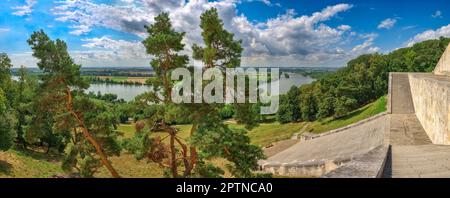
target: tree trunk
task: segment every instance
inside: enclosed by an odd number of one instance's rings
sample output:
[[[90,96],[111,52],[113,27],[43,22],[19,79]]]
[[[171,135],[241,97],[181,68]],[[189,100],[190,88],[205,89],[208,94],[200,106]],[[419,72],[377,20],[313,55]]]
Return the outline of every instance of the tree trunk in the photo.
[[[51,146],[50,142],[49,144],[48,142],[46,154],[49,154]]]
[[[190,168],[189,172],[192,172],[192,169],[194,169],[197,162],[198,157],[197,154],[196,147],[191,145],[190,148],[190,165],[189,169]],[[194,123],[192,127],[190,132],[190,136],[192,137],[194,133],[197,129],[197,124]]]
[[[108,170],[110,171],[111,175],[115,178],[120,178],[120,176],[111,164],[107,157],[103,151],[103,150],[96,140],[95,140],[86,128],[85,128],[83,123],[81,123],[82,125],[82,130],[83,134],[86,138],[95,148],[97,153],[100,157],[103,165],[105,165]],[[79,120],[78,117],[77,119]]]
[[[67,87],[67,99],[68,97],[67,109],[74,117],[77,121],[82,130],[83,136],[87,139],[89,143],[93,145],[96,150],[97,154],[100,156],[102,164],[106,166],[106,167],[114,178],[120,178],[120,176],[111,164],[103,150],[96,140],[95,140],[86,127],[83,120],[78,115],[73,109],[72,106],[72,96],[70,90],[71,89]]]
[[[175,139],[179,145],[180,145],[182,149],[183,161],[185,167],[184,176],[186,177],[191,175],[192,170],[192,166],[188,157],[188,149],[186,145],[180,139],[176,137]]]
[[[171,133],[170,136],[170,141],[171,157],[171,162],[170,164],[173,177],[176,178],[178,177],[177,168],[176,156],[175,143],[175,134]]]

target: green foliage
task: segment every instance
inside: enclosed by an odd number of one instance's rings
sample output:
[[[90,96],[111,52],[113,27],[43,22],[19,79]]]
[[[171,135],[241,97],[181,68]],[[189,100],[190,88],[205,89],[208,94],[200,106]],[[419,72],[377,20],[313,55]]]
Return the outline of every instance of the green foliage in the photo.
[[[7,87],[7,86],[11,84],[11,74],[10,69],[12,66],[11,61],[6,53],[0,53],[0,88],[1,88],[5,91]]]
[[[16,122],[15,118],[9,109],[6,98],[2,89],[0,87],[0,150],[3,151],[7,150],[12,146],[15,136],[16,136],[14,127]]]
[[[93,100],[86,97],[80,97],[82,96],[76,98],[76,101],[74,101],[74,108],[82,112],[84,116],[84,123],[90,132],[94,137],[103,147],[104,152],[109,155],[116,155],[116,156],[120,154],[121,148],[117,139],[118,135],[116,131],[117,125],[119,124],[117,116],[113,112],[112,107],[107,103],[103,101]]]
[[[124,147],[129,151],[134,154],[137,159],[141,159],[145,156],[151,161],[163,166],[168,167],[165,173],[168,177],[170,171],[171,177],[178,177],[178,163],[179,159],[183,160],[185,167],[190,167],[186,157],[179,158],[175,146],[176,144],[182,147],[186,147],[185,143],[176,136],[178,129],[174,125],[178,123],[188,123],[190,120],[187,112],[182,109],[180,105],[173,104],[171,96],[172,88],[175,83],[170,77],[171,71],[178,68],[184,68],[188,62],[188,56],[178,54],[184,47],[182,41],[185,34],[173,30],[168,13],[162,13],[155,17],[155,23],[146,27],[149,36],[142,42],[146,48],[147,53],[155,57],[150,63],[157,78],[147,79],[147,84],[151,85],[151,91],[136,97],[134,104],[137,112],[136,120],[145,119],[149,125],[150,131],[137,131],[134,137],[124,141]],[[169,146],[158,138],[149,138],[150,132],[161,131],[168,135],[170,140]],[[185,175],[191,174],[186,172]]]
[[[199,126],[191,138],[191,144],[197,146],[201,152],[200,155],[207,159],[214,158],[226,158],[231,164],[227,167],[233,175],[237,177],[250,177],[254,174],[250,172],[256,168],[258,159],[265,158],[260,148],[251,144],[249,139],[244,130],[230,129],[228,125],[223,124],[220,114],[223,104],[202,104],[198,105],[192,105],[189,107],[193,113],[193,123]],[[223,21],[218,17],[217,9],[211,8],[203,13],[200,18],[201,19],[200,26],[204,43],[204,48],[197,45],[192,46],[194,59],[201,60],[204,64],[206,68],[219,68],[221,69],[239,67],[242,53],[241,41],[234,40],[234,35],[223,28]],[[246,124],[246,129],[251,129],[257,125],[259,111],[254,110],[255,105],[248,103],[242,104],[233,104],[235,110],[234,115],[235,120],[239,123]]]
[[[152,145],[153,141],[149,136],[149,134],[145,132],[141,131],[137,131],[134,136],[133,138],[128,139],[124,140],[123,145],[124,148],[134,155],[136,159],[140,160],[146,157]]]
[[[18,120],[16,128],[17,132],[17,142],[25,147],[26,147],[28,143],[25,138],[25,132],[28,127],[30,123],[30,118],[32,117],[33,109],[33,100],[37,94],[38,84],[38,79],[34,76],[32,76],[27,73],[27,69],[22,66],[18,71],[19,82],[15,83],[16,91],[16,96],[13,103],[13,108],[14,106],[17,116],[17,120]]]
[[[46,141],[49,145],[54,144],[59,144],[58,146],[60,151],[64,150],[64,146],[70,141],[71,145],[71,149],[63,164],[64,170],[71,172],[75,169],[82,177],[92,177],[95,171],[102,165],[106,165],[113,176],[118,177],[106,157],[109,155],[119,155],[121,148],[117,140],[117,134],[115,130],[118,120],[112,108],[107,102],[100,100],[95,100],[85,96],[84,91],[89,85],[80,75],[80,65],[75,64],[68,52],[66,43],[59,39],[52,41],[42,30],[33,33],[28,41],[33,51],[33,56],[38,59],[37,65],[43,72],[38,90],[36,100],[33,101],[33,107],[34,111],[30,127],[26,136],[28,140],[39,141]]]
[[[103,105],[87,99],[83,99],[87,101],[81,102],[81,103],[92,110],[85,111],[86,117],[85,123],[89,130],[94,136],[94,137],[102,146],[104,153],[109,156],[119,155],[122,148],[117,139],[117,133],[115,130],[113,123],[117,122],[117,118],[112,114]],[[96,154],[95,148],[85,139],[81,133],[77,133],[73,138],[75,143],[70,143],[69,153],[63,161],[63,169],[67,172],[73,172],[74,169],[77,170],[82,177],[92,177],[98,168],[102,166],[101,159]]]
[[[230,171],[234,176],[241,177],[251,177],[252,175],[251,170],[256,169],[258,159],[263,159],[264,155],[259,147],[250,144],[250,139],[246,134],[245,130],[234,129],[230,129],[228,125],[223,124],[220,117],[209,114],[203,118],[196,133],[191,138],[192,144],[197,145],[202,152],[202,157],[208,159],[219,157],[224,158],[233,163],[233,166],[229,166]]]
[[[153,78],[146,82],[153,87],[153,93],[157,93],[158,91],[163,90],[163,96],[166,101],[171,99],[170,96],[171,89],[170,88],[172,84],[169,79],[171,70],[181,67],[185,67],[188,61],[188,57],[185,55],[178,55],[177,52],[183,50],[184,46],[181,42],[185,34],[174,31],[172,27],[167,13],[163,13],[154,18],[156,22],[152,25],[146,27],[149,36],[142,42],[146,48],[147,52],[156,57],[151,61],[151,65],[155,73],[158,78]],[[160,102],[158,96],[154,95],[151,99],[155,102]]]
[[[220,168],[215,166],[214,164],[206,162],[202,160],[200,160],[197,164],[195,168],[195,174],[190,177],[212,178],[222,178],[222,176],[225,172]]]
[[[235,41],[233,37],[235,36],[231,33],[230,33],[223,28],[223,23],[219,16],[216,8],[211,8],[203,13],[200,18],[201,19],[200,28],[202,29],[202,33],[201,33],[205,46],[204,48],[194,44],[192,50],[193,48],[193,55],[194,59],[201,60],[205,63],[207,67],[211,68],[217,66],[227,68],[232,68],[240,66],[241,56],[243,49],[241,46],[241,41]]]
[[[73,60],[70,56],[67,50],[67,46],[65,42],[59,39],[53,41],[47,36],[43,30],[33,33],[28,41],[28,43],[31,47],[33,51],[33,56],[37,58],[39,61],[37,65],[45,74],[43,78],[45,84],[49,84],[54,83],[58,85],[51,84],[54,87],[60,89],[65,89],[67,85],[76,88],[81,88],[83,89],[88,87],[88,83],[81,78],[80,73],[80,69],[81,65],[75,64]],[[60,82],[58,84],[55,82]]]
[[[149,35],[143,42],[147,49],[147,53],[155,57],[150,63],[156,73],[156,77],[147,81],[154,88],[151,92],[140,95],[133,103],[136,107],[138,119],[145,119],[151,132],[138,133],[132,138],[124,141],[124,146],[140,160],[144,155],[154,162],[167,166],[166,176],[179,177],[177,170],[179,166],[184,168],[184,177],[221,177],[225,172],[204,160],[223,158],[232,163],[229,168],[233,175],[239,177],[249,177],[253,175],[251,171],[257,167],[257,160],[264,157],[260,148],[250,144],[250,140],[244,130],[231,129],[223,123],[223,119],[234,117],[238,123],[246,124],[247,129],[257,125],[258,117],[254,105],[248,103],[227,105],[221,104],[174,104],[171,100],[171,91],[175,82],[169,78],[170,71],[177,68],[186,67],[188,56],[177,55],[185,47],[181,42],[184,35],[173,30],[167,13],[162,13],[155,18],[155,23],[146,28]],[[223,23],[218,16],[217,10],[212,8],[201,15],[201,24],[204,47],[193,45],[193,58],[203,62],[207,68],[217,67],[221,69],[240,66],[240,61],[242,50],[241,41],[234,41],[234,36],[223,28]],[[193,124],[188,142],[184,143],[177,135],[179,131],[176,124],[189,123]],[[168,145],[158,137],[148,138],[155,131],[167,133]],[[155,93],[161,93],[161,97]],[[209,83],[204,81],[204,85]]]
[[[286,123],[301,120],[302,118],[302,112],[299,104],[300,104],[299,96],[300,94],[300,90],[298,87],[294,86],[293,85],[286,95],[281,95],[280,98],[280,103],[279,110],[277,116],[278,121],[281,123]]]
[[[16,137],[16,133],[15,126],[17,121],[15,116],[14,110],[11,108],[15,93],[12,84],[10,70],[12,66],[11,61],[6,53],[0,53],[0,150],[6,151],[12,146],[14,138]]]
[[[332,130],[339,128],[344,127],[357,122],[373,116],[386,111],[386,106],[387,102],[386,100],[386,96],[382,96],[382,97],[371,103],[355,110],[339,118],[330,117],[314,121],[309,123],[305,131],[316,133],[320,133]]]
[[[228,119],[233,118],[234,114],[235,116],[235,111],[233,106],[231,105],[225,105],[224,107],[220,109],[219,113],[221,118],[224,119]]]

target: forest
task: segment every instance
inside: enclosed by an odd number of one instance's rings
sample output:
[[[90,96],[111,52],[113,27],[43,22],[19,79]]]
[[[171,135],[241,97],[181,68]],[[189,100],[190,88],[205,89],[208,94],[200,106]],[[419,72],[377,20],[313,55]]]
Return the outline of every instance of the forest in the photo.
[[[176,82],[170,79],[170,72],[177,68],[193,68],[189,64],[189,56],[180,53],[185,47],[182,41],[186,33],[174,31],[167,13],[162,13],[155,18],[155,23],[146,27],[148,37],[142,41],[147,53],[153,57],[150,64],[155,76],[147,81],[152,90],[137,97],[134,101],[126,102],[111,94],[103,94],[85,93],[90,83],[88,79],[82,77],[79,65],[70,57],[66,43],[60,39],[52,40],[43,30],[34,32],[27,41],[42,73],[38,75],[30,75],[24,66],[17,70],[18,80],[12,80],[11,75],[12,64],[7,54],[0,53],[0,150],[5,151],[14,147],[30,150],[45,147],[47,153],[55,152],[63,155],[62,168],[68,177],[94,177],[101,167],[106,168],[112,177],[122,177],[110,161],[111,157],[120,155],[125,151],[132,154],[138,160],[145,160],[164,169],[164,176],[176,178],[183,177],[224,177],[225,171],[233,177],[268,177],[272,175],[257,173],[258,161],[265,158],[262,149],[252,143],[246,132],[256,127],[264,120],[269,118],[259,115],[259,104],[246,103],[242,104],[175,104],[171,99],[171,92]],[[282,123],[312,121],[329,117],[338,118],[387,94],[388,72],[431,72],[450,39],[441,39],[421,42],[409,48],[400,49],[387,54],[372,54],[360,56],[348,62],[347,66],[335,72],[320,75],[320,79],[310,84],[292,88],[286,95],[282,95],[279,113],[275,117]],[[216,67],[222,69],[240,66],[243,49],[240,41],[235,39],[233,34],[225,29],[216,9],[212,8],[200,16],[203,42],[192,46],[192,58],[201,62],[207,68]],[[134,136],[123,139],[117,129],[119,124],[130,122],[134,123]],[[178,124],[190,124],[188,137],[182,139],[179,135]],[[231,127],[224,120],[231,118],[246,127],[242,128]],[[228,163],[224,166],[220,167],[213,163],[213,159],[223,159]],[[155,137],[154,133],[163,134]]]

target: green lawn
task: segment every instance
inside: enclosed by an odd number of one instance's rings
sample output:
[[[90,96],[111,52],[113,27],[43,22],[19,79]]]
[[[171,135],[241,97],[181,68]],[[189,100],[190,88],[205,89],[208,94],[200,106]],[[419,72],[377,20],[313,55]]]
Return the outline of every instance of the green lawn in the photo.
[[[386,95],[373,102],[352,112],[346,116],[338,119],[329,118],[323,119],[325,120],[311,122],[308,126],[306,130],[313,133],[320,133],[340,128],[357,122],[383,112],[386,111],[386,103],[387,105]]]
[[[304,122],[297,123],[293,123],[281,124],[277,122],[271,123],[262,123],[257,127],[248,132],[248,136],[250,137],[252,143],[259,146],[263,147],[275,142],[282,140],[291,138],[294,133],[298,133],[305,124]],[[230,124],[230,128],[244,128],[244,125]]]

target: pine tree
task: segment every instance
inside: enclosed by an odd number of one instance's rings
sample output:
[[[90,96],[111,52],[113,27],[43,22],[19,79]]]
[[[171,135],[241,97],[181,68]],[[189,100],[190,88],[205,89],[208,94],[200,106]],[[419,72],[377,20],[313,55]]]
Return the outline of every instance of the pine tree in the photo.
[[[53,116],[55,128],[65,132],[73,131],[76,140],[68,157],[72,162],[71,164],[75,166],[77,159],[82,159],[79,163],[92,165],[93,155],[86,155],[86,152],[94,151],[99,158],[99,164],[105,165],[113,177],[119,177],[119,175],[107,158],[107,154],[104,147],[110,142],[99,142],[98,139],[102,134],[96,137],[96,135],[86,119],[87,114],[83,111],[88,104],[92,107],[92,102],[82,99],[83,91],[88,87],[88,83],[83,80],[80,75],[80,65],[75,64],[68,52],[66,43],[59,39],[52,41],[42,30],[33,33],[27,43],[31,46],[33,52],[33,56],[40,61],[36,64],[44,73],[40,90],[39,103],[39,107],[49,110]],[[78,158],[73,157],[78,155]]]
[[[234,164],[228,166],[233,175],[239,177],[252,177],[252,169],[256,168],[258,159],[265,158],[260,148],[250,144],[250,140],[245,130],[237,130],[229,128],[220,117],[220,111],[223,107],[223,104],[214,103],[212,104],[192,104],[188,107],[192,113],[193,125],[191,132],[192,145],[199,148],[201,152],[200,156],[206,160],[216,158],[223,158]],[[223,28],[223,23],[218,14],[217,9],[212,8],[202,13],[200,26],[202,30],[202,35],[204,43],[204,48],[197,45],[193,45],[193,57],[198,60],[202,61],[204,65],[204,69],[213,68],[217,68],[221,69],[224,75],[226,68],[231,68],[240,67],[241,56],[243,49],[241,46],[241,41],[234,40],[234,35]],[[246,124],[248,129],[255,126],[257,116],[252,105],[248,103],[243,104],[234,104],[236,110],[235,119],[240,123]],[[204,168],[200,166],[197,168]],[[207,84],[208,82],[202,83]]]
[[[235,176],[248,177],[254,176],[250,171],[257,167],[257,160],[263,158],[263,154],[260,148],[250,144],[250,140],[246,135],[244,130],[233,130],[223,123],[221,110],[225,104],[173,104],[171,94],[175,82],[171,80],[170,73],[173,69],[185,67],[188,61],[188,56],[178,55],[184,46],[181,42],[184,34],[173,30],[167,13],[162,13],[155,18],[155,23],[147,27],[148,37],[143,43],[147,49],[147,53],[154,56],[151,64],[157,77],[148,82],[153,88],[152,92],[143,95],[136,98],[137,103],[141,110],[145,108],[148,115],[147,119],[152,131],[167,132],[167,137],[150,138],[148,132],[137,130],[135,137],[126,141],[125,146],[139,159],[146,157],[168,169],[172,177],[220,177],[224,172],[219,168],[207,161],[216,158],[224,158],[234,164],[229,166],[230,170]],[[206,47],[193,46],[194,56],[205,63],[205,69],[215,67],[223,69],[240,66],[240,60],[242,49],[239,41],[234,41],[232,34],[223,29],[223,23],[219,18],[216,9],[212,9],[202,14],[201,19],[202,34]],[[244,104],[237,112],[236,118],[240,123],[248,124],[249,129],[253,125],[256,117],[251,114],[256,112],[252,105]],[[173,124],[180,119],[192,121],[189,140],[184,140],[177,136],[178,129]],[[164,142],[164,138],[170,138],[167,146]],[[180,176],[179,167],[183,170]],[[189,67],[191,73],[193,68]],[[161,97],[156,93],[160,93]]]
[[[125,143],[126,147],[135,154],[139,160],[146,155],[153,161],[170,170],[172,177],[179,177],[178,169],[180,158],[176,146],[183,149],[181,158],[184,163],[185,171],[185,175],[190,174],[191,166],[187,158],[187,147],[185,142],[177,136],[178,129],[173,125],[172,120],[183,115],[177,114],[180,105],[173,104],[171,95],[174,83],[170,77],[170,73],[173,69],[186,67],[188,60],[187,56],[177,54],[185,47],[181,42],[185,33],[180,33],[173,30],[169,17],[167,13],[163,13],[155,17],[155,23],[146,28],[149,35],[143,42],[148,54],[152,55],[155,57],[150,63],[157,77],[147,82],[154,89],[142,98],[144,108],[153,108],[155,111],[147,119],[153,131],[159,130],[168,134],[169,142],[167,146],[160,138],[152,139],[148,139],[148,134],[139,130],[134,138]],[[168,163],[164,163],[163,155],[168,155]],[[149,102],[156,104],[149,107]],[[161,92],[161,95],[156,94]]]

